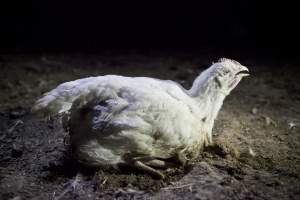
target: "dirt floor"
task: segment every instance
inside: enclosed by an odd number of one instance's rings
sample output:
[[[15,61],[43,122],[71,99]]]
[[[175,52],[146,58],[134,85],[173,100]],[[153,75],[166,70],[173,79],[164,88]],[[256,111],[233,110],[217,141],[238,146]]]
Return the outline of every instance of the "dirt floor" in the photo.
[[[103,53],[99,54],[75,54],[0,55],[0,199],[128,199],[296,199],[300,198],[300,67],[286,64],[277,64],[247,59],[239,61],[250,68],[251,76],[243,80],[225,101],[215,124],[213,133],[216,144],[204,151],[195,164],[184,169],[170,170],[165,180],[155,179],[146,174],[130,170],[119,172],[106,169],[94,170],[80,165],[71,157],[66,135],[57,121],[47,122],[29,112],[34,101],[43,93],[63,82],[83,77],[110,74],[118,74],[132,76],[147,76],[178,81],[186,87],[190,87],[194,78],[214,61],[216,57],[181,54],[138,54],[134,53],[120,54]]]

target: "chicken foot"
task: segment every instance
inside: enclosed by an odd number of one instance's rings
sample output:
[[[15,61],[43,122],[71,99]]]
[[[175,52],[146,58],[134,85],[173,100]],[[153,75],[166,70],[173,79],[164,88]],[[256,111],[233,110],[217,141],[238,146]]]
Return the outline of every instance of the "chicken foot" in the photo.
[[[138,168],[140,170],[155,176],[155,177],[162,178],[162,180],[165,176],[163,173],[156,169],[165,169],[172,168],[176,166],[176,164],[159,159],[147,156],[142,157],[138,157],[132,158],[132,162],[134,167]]]
[[[153,168],[145,164],[141,161],[138,160],[133,162],[133,166],[140,170],[150,174],[154,176],[159,178],[164,179],[165,175],[161,172],[160,171]]]
[[[168,169],[178,167],[179,165],[183,166],[187,165],[189,160],[186,156],[185,151],[185,149],[183,149],[175,154],[174,154],[172,158],[159,158],[151,156],[141,155],[137,155],[134,157],[128,155],[124,157],[127,162],[127,166],[128,165],[152,175],[159,178],[164,178],[165,176],[159,169],[165,170]]]

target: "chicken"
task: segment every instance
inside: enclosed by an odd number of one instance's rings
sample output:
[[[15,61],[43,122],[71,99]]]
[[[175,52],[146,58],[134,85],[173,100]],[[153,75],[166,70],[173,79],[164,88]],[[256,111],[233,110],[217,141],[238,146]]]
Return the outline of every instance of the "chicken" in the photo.
[[[222,58],[198,76],[194,82],[190,90],[186,90],[176,82],[144,77],[128,77],[112,75],[85,78],[64,83],[47,93],[35,103],[33,110],[48,116],[62,115],[63,125],[70,135],[72,149],[75,157],[80,162],[94,167],[109,166],[117,168],[121,165],[127,165],[132,166],[156,176],[163,178],[164,174],[158,169],[164,169],[176,165],[184,165],[187,160],[193,160],[197,158],[203,147],[212,144],[212,130],[215,120],[225,98],[237,85],[243,77],[249,74],[248,68],[233,60]]]

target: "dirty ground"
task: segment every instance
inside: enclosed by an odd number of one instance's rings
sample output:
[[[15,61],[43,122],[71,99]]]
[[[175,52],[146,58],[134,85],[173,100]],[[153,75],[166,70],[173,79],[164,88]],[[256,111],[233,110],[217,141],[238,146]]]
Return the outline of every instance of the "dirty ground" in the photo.
[[[76,162],[70,154],[66,135],[57,121],[46,122],[42,119],[30,113],[30,108],[35,100],[43,93],[53,88],[60,83],[79,78],[109,74],[117,74],[129,76],[145,76],[175,80],[186,87],[190,87],[194,78],[217,58],[208,55],[182,54],[138,53],[114,54],[106,52],[100,54],[34,54],[0,55],[0,199],[129,199],[300,199],[300,70],[299,66],[270,62],[263,62],[252,59],[238,60],[249,68],[252,76],[244,79],[226,100],[215,123],[214,132],[215,145],[206,149],[192,167],[169,171],[166,180],[157,180],[148,175],[128,169],[123,172],[117,172],[107,169],[88,169]]]

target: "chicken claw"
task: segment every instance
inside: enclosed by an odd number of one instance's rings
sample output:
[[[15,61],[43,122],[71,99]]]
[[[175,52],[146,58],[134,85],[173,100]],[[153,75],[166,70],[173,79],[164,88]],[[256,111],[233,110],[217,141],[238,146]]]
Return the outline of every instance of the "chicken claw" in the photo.
[[[151,167],[138,160],[137,160],[133,162],[133,166],[142,171],[144,171],[152,175],[161,179],[164,179],[165,177],[165,175],[159,171],[154,169],[154,168]]]

